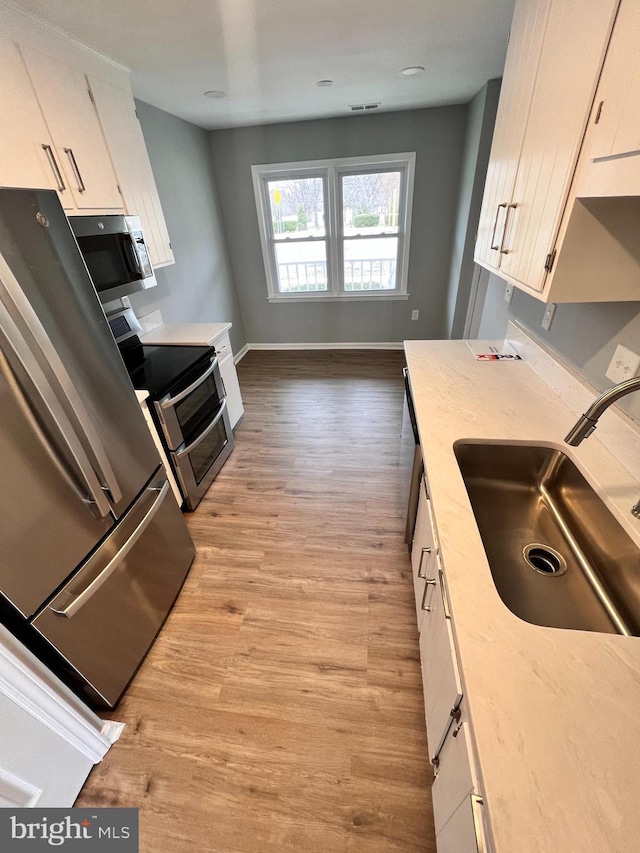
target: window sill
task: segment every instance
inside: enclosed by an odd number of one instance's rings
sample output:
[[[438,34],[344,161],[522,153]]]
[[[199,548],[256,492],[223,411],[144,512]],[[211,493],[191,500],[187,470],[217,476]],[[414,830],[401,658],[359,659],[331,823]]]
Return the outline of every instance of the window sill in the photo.
[[[315,294],[297,294],[289,296],[280,295],[267,297],[267,302],[272,303],[307,302],[334,302],[357,301],[404,301],[409,299],[410,294],[396,294],[382,295],[378,292],[374,295],[364,294],[360,292],[352,294],[338,295],[334,294],[326,295],[317,295]]]

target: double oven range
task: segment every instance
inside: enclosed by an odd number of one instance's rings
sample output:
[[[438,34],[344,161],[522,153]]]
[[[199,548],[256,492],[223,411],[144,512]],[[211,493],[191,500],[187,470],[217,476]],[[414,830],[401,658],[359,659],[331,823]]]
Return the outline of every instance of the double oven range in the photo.
[[[131,308],[108,315],[108,321],[130,375],[134,388],[148,391],[152,415],[180,487],[186,508],[195,509],[233,449],[234,441],[227,409],[226,395],[214,347],[165,345],[157,346],[143,346],[139,339],[140,326]]]

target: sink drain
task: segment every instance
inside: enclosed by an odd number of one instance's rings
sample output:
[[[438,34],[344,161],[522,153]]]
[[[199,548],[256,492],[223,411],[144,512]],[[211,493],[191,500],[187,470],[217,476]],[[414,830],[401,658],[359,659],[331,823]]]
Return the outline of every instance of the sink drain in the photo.
[[[565,559],[554,549],[549,546],[537,543],[533,543],[526,546],[523,550],[523,555],[525,560],[529,566],[539,573],[547,575],[560,575],[565,573],[567,569],[567,565]]]

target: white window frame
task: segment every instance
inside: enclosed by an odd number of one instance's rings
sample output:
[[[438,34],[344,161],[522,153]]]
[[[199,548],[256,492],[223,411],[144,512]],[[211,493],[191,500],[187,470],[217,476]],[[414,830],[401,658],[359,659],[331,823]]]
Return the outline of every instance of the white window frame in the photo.
[[[407,287],[415,166],[415,152],[273,164],[252,165],[251,169],[260,237],[267,284],[268,302],[361,300],[405,300],[409,298]],[[391,290],[349,291],[343,289],[343,255],[342,174],[368,173],[376,171],[401,171],[401,187],[397,234],[398,240],[398,254],[396,270],[396,288]],[[327,250],[327,291],[279,292],[274,243],[286,243],[286,239],[276,241],[273,234],[270,205],[267,187],[268,181],[300,178],[324,177],[325,235]],[[356,237],[355,239],[371,239],[368,237]]]

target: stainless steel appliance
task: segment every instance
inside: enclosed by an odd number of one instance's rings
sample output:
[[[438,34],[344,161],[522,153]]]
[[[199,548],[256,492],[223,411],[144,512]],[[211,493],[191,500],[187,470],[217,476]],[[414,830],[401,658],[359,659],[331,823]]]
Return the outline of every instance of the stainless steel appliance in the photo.
[[[420,482],[424,472],[423,462],[413,400],[407,368],[405,367],[403,372],[405,391],[402,426],[401,447],[401,463],[404,468],[410,469],[408,506],[405,530],[405,541],[411,552],[419,499]]]
[[[168,487],[167,479],[67,219],[54,191],[0,189],[0,554],[0,616],[3,622],[72,687],[99,705],[111,707],[117,702],[158,632],[188,572],[195,551],[180,511]]]
[[[234,439],[227,409],[227,400],[215,350],[211,347],[164,345],[160,346],[142,346],[136,334],[141,330],[131,308],[108,315],[108,319],[130,374],[131,380],[135,388],[147,390],[153,403],[153,416],[173,467],[188,509],[195,509],[233,449]]]
[[[157,285],[139,218],[134,216],[115,215],[71,217],[70,223],[99,297],[103,303]]]

